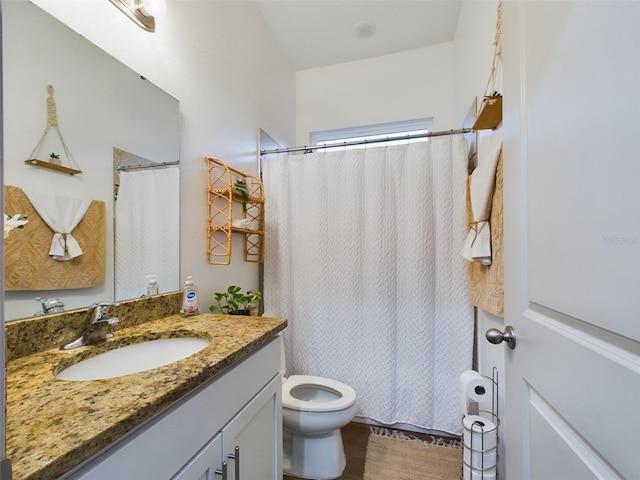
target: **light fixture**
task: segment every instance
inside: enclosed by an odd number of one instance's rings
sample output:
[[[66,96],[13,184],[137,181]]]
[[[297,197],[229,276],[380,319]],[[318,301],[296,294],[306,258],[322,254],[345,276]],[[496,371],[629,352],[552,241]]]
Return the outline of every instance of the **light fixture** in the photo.
[[[151,32],[155,32],[155,19],[163,16],[166,12],[166,0],[110,0],[114,5],[129,17],[132,21],[145,30]]]
[[[162,18],[166,15],[167,9],[167,5],[165,0],[138,0],[139,8],[142,13],[147,16],[153,17],[156,19]]]

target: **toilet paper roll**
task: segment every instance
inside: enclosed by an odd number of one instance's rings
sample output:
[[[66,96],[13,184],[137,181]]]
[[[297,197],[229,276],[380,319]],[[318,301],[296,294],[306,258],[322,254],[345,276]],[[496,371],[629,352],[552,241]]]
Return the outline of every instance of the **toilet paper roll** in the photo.
[[[466,399],[475,402],[481,402],[490,400],[491,390],[491,381],[474,370],[465,370],[460,376],[460,382],[462,394],[465,401],[462,405],[466,404]]]
[[[495,476],[495,468],[497,461],[497,428],[496,424],[482,416],[476,415],[468,415],[463,418],[463,457],[465,466],[470,467],[469,478],[494,478]],[[492,470],[494,477],[489,476]],[[481,472],[486,473],[483,477]],[[479,471],[480,475],[476,476]]]
[[[481,470],[470,468],[466,465],[463,465],[463,480],[495,480],[497,477],[496,469],[495,467],[485,470]]]
[[[488,451],[497,446],[497,425],[485,417],[478,415],[466,415],[463,419],[463,442],[464,446],[477,451]]]
[[[471,448],[464,446],[463,453],[464,464],[471,467],[472,469],[484,471],[495,468],[497,461],[496,447],[483,451],[485,452],[476,451],[474,443],[474,449],[472,452]]]

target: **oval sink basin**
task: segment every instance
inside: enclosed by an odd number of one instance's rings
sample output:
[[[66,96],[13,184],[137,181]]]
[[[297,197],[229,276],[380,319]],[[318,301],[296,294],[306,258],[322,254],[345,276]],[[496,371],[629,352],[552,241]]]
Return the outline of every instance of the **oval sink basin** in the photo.
[[[192,337],[178,337],[174,338],[152,340],[136,344],[120,347],[83,360],[64,369],[55,375],[57,379],[72,381],[81,381],[113,378],[141,372],[167,365],[192,355],[198,352],[210,344],[210,340]]]

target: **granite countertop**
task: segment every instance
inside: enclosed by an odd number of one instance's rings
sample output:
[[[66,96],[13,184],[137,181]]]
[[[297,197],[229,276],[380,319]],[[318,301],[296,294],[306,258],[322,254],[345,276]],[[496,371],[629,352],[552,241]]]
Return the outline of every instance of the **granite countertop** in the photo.
[[[7,419],[7,456],[11,460],[14,479],[41,478],[56,478],[97,453],[181,398],[200,385],[241,360],[274,338],[287,324],[286,320],[277,318],[243,317],[205,314],[185,319],[176,314],[117,330],[114,337],[103,344],[64,351],[57,348],[50,348],[11,360],[8,364]],[[193,336],[212,339],[212,343],[199,352],[175,363],[144,372],[111,379],[84,381],[65,381],[56,379],[51,372],[62,363],[66,364],[122,345],[152,339],[175,337],[176,336]]]

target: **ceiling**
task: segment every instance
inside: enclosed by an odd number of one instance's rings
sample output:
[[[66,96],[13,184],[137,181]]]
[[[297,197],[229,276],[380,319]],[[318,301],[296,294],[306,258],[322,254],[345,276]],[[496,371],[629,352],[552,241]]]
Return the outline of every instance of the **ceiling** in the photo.
[[[300,70],[369,58],[432,45],[453,40],[462,0],[255,0],[258,6],[295,69]]]

